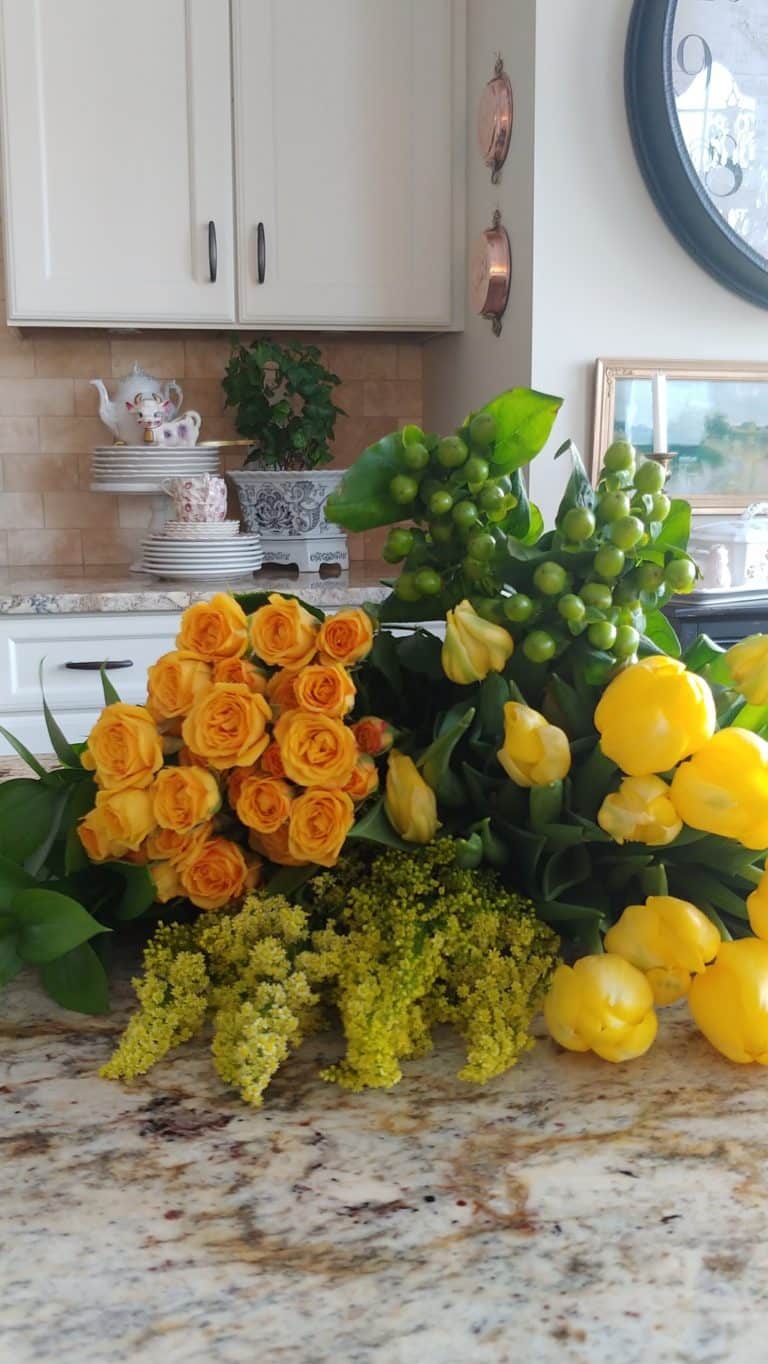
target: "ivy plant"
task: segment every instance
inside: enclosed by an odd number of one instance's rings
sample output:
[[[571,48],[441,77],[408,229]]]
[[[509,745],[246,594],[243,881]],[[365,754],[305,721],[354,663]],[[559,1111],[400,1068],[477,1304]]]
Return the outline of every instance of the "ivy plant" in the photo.
[[[340,382],[339,377],[324,366],[318,347],[299,343],[279,343],[267,338],[256,338],[248,347],[234,336],[230,357],[222,384],[227,405],[236,409],[235,425],[239,434],[253,442],[246,461],[267,468],[292,469],[311,469],[331,461],[331,447],[337,416],[345,414],[333,401],[333,391]]]

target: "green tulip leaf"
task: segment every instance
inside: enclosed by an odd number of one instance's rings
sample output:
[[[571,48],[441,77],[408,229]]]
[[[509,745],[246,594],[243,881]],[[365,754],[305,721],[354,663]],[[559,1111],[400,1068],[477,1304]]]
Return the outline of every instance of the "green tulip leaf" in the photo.
[[[455,747],[471,725],[476,713],[472,706],[463,715],[452,728],[435,739],[420,757],[417,764],[425,780],[433,790],[437,790],[441,779],[448,766]]]
[[[405,851],[413,851],[414,844],[401,839],[388,819],[384,807],[383,798],[376,801],[367,813],[355,823],[349,833],[348,838],[361,839]]]
[[[655,609],[646,613],[646,627],[643,636],[662,652],[674,658],[679,658],[681,654],[681,647],[679,639],[669,620],[661,610]]]

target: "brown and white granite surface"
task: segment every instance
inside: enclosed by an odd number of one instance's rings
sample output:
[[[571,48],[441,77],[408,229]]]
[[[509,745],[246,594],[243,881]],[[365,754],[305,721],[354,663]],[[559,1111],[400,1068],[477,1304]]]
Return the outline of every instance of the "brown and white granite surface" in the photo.
[[[117,1036],[129,996],[125,983],[116,992],[116,1013],[88,1020],[56,1009],[28,977],[9,987],[0,1016],[2,1295],[0,1302],[0,1360],[9,1364],[393,1364],[695,1364],[763,1364],[768,1300],[768,1137],[768,1073],[732,1066],[713,1053],[680,1008],[666,1014],[659,1043],[646,1058],[622,1068],[562,1052],[545,1039],[511,1073],[479,1090],[457,1081],[459,1050],[447,1035],[431,1057],[407,1065],[405,1079],[393,1092],[352,1095],[321,1083],[316,1071],[337,1050],[334,1036],[317,1040],[283,1069],[260,1112],[248,1109],[220,1086],[203,1043],[191,1044],[140,1082],[121,1087],[96,1077]]]
[[[25,615],[164,612],[178,612],[194,602],[208,598],[215,592],[228,590],[228,584],[220,580],[209,583],[162,580],[124,568],[73,574],[57,568],[36,574],[24,569],[12,569],[0,574],[0,615]],[[383,600],[390,590],[381,584],[384,565],[352,564],[349,570],[332,576],[264,569],[258,573],[233,580],[233,591],[283,591],[298,595],[311,604],[330,608]]]

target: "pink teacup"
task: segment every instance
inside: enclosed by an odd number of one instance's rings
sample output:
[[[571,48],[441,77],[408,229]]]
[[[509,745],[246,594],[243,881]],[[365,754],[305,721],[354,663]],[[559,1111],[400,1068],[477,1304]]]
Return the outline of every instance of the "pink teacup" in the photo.
[[[227,509],[227,488],[224,478],[214,475],[204,474],[199,476],[181,477],[168,480],[163,484],[163,489],[173,500],[177,520],[187,522],[219,522],[226,519]]]

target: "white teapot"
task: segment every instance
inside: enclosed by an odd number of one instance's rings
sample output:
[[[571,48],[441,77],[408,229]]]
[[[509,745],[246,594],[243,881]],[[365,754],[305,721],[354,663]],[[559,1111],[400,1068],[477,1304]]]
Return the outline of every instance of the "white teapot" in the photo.
[[[139,405],[146,399],[157,399],[158,395],[165,406],[165,416],[167,420],[174,418],[181,405],[183,392],[174,379],[164,383],[148,375],[135,363],[130,373],[119,382],[114,398],[110,398],[103,380],[95,379],[90,381],[100,394],[99,417],[112,433],[117,443],[136,444],[143,442],[144,432],[136,419]]]

